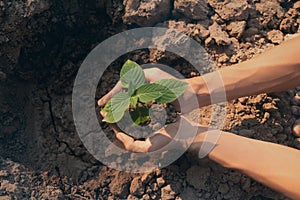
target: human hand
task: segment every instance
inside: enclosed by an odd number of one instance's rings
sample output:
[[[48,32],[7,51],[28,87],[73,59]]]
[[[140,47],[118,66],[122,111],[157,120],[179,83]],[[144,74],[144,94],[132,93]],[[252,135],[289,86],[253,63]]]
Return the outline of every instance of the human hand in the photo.
[[[122,144],[124,149],[133,152],[141,153],[145,153],[154,151],[158,150],[162,148],[171,142],[177,134],[180,134],[180,139],[176,139],[176,148],[183,148],[187,149],[193,141],[196,131],[198,132],[202,127],[195,124],[184,117],[180,116],[178,120],[174,123],[166,125],[161,129],[157,131],[151,136],[143,140],[136,140],[132,137],[123,132],[114,125],[113,124],[112,128],[116,135],[116,137]]]

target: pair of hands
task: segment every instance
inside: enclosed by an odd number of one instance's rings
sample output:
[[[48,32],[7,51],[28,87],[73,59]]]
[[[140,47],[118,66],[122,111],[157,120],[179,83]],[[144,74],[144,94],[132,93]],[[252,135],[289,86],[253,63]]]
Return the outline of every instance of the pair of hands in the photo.
[[[139,140],[135,140],[135,139],[119,130],[115,125],[111,126],[116,135],[116,138],[122,143],[124,148],[129,151],[135,152],[139,152],[143,153],[157,150],[168,144],[175,136],[178,131],[179,125],[182,124],[187,128],[185,130],[196,126],[191,122],[182,116],[180,116],[178,120],[174,123],[169,124],[165,126],[150,137],[145,139],[144,141]],[[158,68],[150,68],[144,70],[146,82],[147,81],[151,83],[163,79],[176,79],[175,77],[168,73]],[[194,109],[192,104],[188,103],[192,96],[195,95],[190,85],[185,93],[180,97],[182,101],[186,103],[180,105],[178,99],[172,102],[176,110],[181,110],[181,113],[186,113]],[[102,107],[107,103],[112,96],[122,90],[121,82],[119,81],[113,89],[101,98],[98,102],[98,106]],[[180,81],[187,81],[188,83],[188,79],[184,79]],[[101,113],[102,116],[105,116],[106,113]]]

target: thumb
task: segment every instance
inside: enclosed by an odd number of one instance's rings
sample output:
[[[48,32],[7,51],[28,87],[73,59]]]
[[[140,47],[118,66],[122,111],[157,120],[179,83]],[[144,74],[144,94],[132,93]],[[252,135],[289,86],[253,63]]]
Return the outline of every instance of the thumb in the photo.
[[[99,107],[101,107],[105,105],[109,100],[110,98],[111,100],[112,95],[113,94],[109,93],[107,94],[100,99],[97,101],[99,102],[97,102]]]
[[[110,91],[99,100],[98,100],[97,104],[98,102],[98,106],[100,106],[100,107],[105,105],[112,97],[115,94],[121,91],[122,89],[122,85],[120,81],[117,82],[117,83],[111,91]]]
[[[103,118],[107,116],[106,115],[107,113],[103,111],[100,111],[100,113]]]

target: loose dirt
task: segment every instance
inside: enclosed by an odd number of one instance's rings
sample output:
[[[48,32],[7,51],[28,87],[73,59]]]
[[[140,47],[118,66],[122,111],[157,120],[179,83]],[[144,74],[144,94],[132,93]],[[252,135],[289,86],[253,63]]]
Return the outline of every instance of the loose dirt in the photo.
[[[145,1],[113,0],[107,1],[103,0],[87,1],[74,0],[62,1],[38,0],[25,1],[17,0],[0,1],[0,183],[0,199],[159,199],[252,199],[287,199],[280,194],[269,189],[237,171],[224,168],[206,159],[200,160],[193,155],[186,153],[170,166],[149,174],[133,174],[116,171],[104,166],[92,157],[83,146],[75,130],[71,109],[72,86],[78,69],[85,56],[99,43],[114,34],[137,27],[152,26],[174,28],[192,37],[208,51],[217,67],[226,67],[251,58],[295,35],[299,32],[300,16],[300,3],[295,0],[248,0],[219,1],[215,0],[177,0],[173,1],[157,0]],[[292,133],[291,127],[295,120],[290,107],[292,98],[296,91],[292,89],[281,93],[260,95],[240,98],[228,103],[226,121],[223,129],[243,136],[290,146],[300,149],[300,143]],[[187,77],[198,76],[199,72],[181,59],[166,52],[151,49],[126,55],[139,63],[160,62],[173,67]],[[99,84],[104,90],[98,91],[97,98],[109,91],[119,78],[118,71],[122,65],[116,61],[103,76]],[[209,123],[209,108],[201,108],[201,123]],[[214,70],[208,67],[205,72]]]

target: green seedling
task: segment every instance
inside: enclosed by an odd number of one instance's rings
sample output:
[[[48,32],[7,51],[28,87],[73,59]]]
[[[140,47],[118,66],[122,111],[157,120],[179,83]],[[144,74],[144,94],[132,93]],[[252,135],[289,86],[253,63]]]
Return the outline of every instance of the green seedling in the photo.
[[[143,69],[135,62],[128,60],[122,67],[120,74],[120,80],[123,88],[122,92],[115,94],[107,103],[101,111],[107,113],[103,120],[104,122],[113,123],[120,121],[123,117],[126,111],[129,111],[131,117],[134,123],[138,125],[142,124],[146,122],[150,119],[149,112],[149,104],[157,103],[158,104],[166,104],[172,102],[182,95],[186,89],[188,84],[184,82],[174,79],[164,79],[157,81],[153,83],[145,83],[145,75]]]

